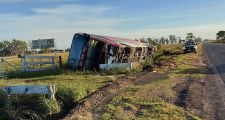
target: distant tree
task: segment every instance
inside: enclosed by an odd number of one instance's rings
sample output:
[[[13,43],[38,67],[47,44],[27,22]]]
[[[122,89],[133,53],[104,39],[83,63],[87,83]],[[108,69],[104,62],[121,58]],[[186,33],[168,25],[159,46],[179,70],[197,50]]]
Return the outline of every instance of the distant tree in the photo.
[[[4,40],[3,43],[4,48],[3,49],[1,52],[1,55],[4,56],[9,56],[13,54],[10,52],[14,51],[12,49],[12,45],[10,41],[6,40]]]
[[[195,37],[193,33],[187,33],[187,35],[186,39],[189,40],[194,40]]]
[[[178,37],[178,42],[179,44],[183,44],[183,41],[185,41],[180,38],[182,37]]]
[[[167,44],[167,46],[170,42],[168,38],[165,39],[165,44]]]
[[[166,43],[166,39],[163,37],[162,36],[159,40],[159,43],[163,45],[167,44]]]
[[[13,45],[11,45],[13,50],[12,53],[13,51],[15,55],[18,54],[22,54],[28,49],[28,45],[25,41],[13,39],[11,44]]]
[[[217,36],[217,40],[225,42],[225,31],[220,31],[216,34]]]
[[[157,45],[157,42],[151,38],[147,38],[147,43],[150,45]]]
[[[155,38],[154,37],[153,41],[158,44],[159,44],[159,39]]]
[[[174,44],[177,43],[177,40],[175,35],[169,35],[169,38],[170,44]]]
[[[15,39],[11,41],[5,40],[1,42],[0,43],[0,50],[1,56],[7,56],[21,54],[23,53],[27,50],[28,46],[28,45],[25,41],[19,40],[18,40]]]
[[[197,37],[193,40],[197,43],[202,42],[202,38],[201,37]]]
[[[2,51],[3,50],[5,46],[3,42],[0,42],[0,51]]]
[[[4,40],[3,43],[5,48],[9,48],[11,46],[11,42],[7,40]]]

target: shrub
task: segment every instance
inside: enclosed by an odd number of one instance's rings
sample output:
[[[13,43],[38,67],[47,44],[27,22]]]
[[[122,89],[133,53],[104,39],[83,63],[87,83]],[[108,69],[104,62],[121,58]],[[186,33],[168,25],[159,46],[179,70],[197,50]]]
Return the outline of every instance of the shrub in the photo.
[[[46,98],[46,97],[43,96],[39,98],[39,104],[38,104],[40,111],[43,115],[44,117],[47,116],[51,116],[52,114],[56,114],[60,112],[60,108],[56,100]]]
[[[9,108],[10,109],[1,109],[0,107],[0,117],[1,119],[5,118],[14,119],[47,119],[51,117],[51,115],[55,114],[60,112],[60,108],[58,105],[56,100],[48,99],[43,95],[12,95],[11,97],[10,95],[11,104]]]
[[[111,120],[111,115],[108,113],[104,113],[101,118],[103,119],[101,120]]]
[[[9,79],[18,78],[32,78],[45,76],[54,75],[62,74],[63,72],[63,70],[61,69],[58,69],[54,70],[46,70],[43,72],[44,71],[29,72],[23,72],[13,71],[8,73],[7,76]]]
[[[73,107],[74,104],[75,106],[75,100],[74,98],[75,94],[73,90],[69,88],[59,88],[56,92],[56,99],[58,100],[63,111],[62,112],[69,110]]]
[[[108,104],[107,107],[107,111],[111,113],[114,113],[116,111],[116,107],[114,105],[110,104]]]
[[[131,73],[131,70],[126,68],[113,68],[109,69],[102,71],[102,73],[107,75],[120,74],[127,74]]]
[[[124,103],[124,105],[123,105],[125,109],[132,110],[137,110],[137,107],[132,104],[128,103]]]

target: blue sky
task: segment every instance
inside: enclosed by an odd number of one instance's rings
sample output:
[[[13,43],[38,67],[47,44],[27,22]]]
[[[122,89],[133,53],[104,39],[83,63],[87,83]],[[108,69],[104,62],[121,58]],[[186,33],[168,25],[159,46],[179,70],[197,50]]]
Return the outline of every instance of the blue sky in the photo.
[[[71,42],[73,35],[77,32],[83,32],[130,38],[155,37],[166,37],[171,34],[178,36],[185,37],[186,32],[194,32],[196,36],[199,36],[203,38],[209,38],[214,39],[216,33],[220,30],[225,30],[225,0],[149,0],[0,0],[0,40],[9,40],[15,38],[29,41],[33,39],[50,38],[55,38],[57,43],[57,48],[66,48],[70,47]]]

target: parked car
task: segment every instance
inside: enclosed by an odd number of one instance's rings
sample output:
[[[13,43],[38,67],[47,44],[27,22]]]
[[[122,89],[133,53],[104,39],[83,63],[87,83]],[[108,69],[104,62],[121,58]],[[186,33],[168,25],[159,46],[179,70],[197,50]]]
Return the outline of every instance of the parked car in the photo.
[[[183,53],[186,54],[184,53],[192,52],[197,53],[197,44],[193,41],[189,41],[185,42],[183,49]]]

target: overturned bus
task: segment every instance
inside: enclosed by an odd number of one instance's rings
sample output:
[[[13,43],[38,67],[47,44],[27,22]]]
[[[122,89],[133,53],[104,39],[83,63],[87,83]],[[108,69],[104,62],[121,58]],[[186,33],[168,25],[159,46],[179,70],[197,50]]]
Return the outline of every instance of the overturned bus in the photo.
[[[97,35],[82,33],[76,33],[73,38],[71,49],[68,60],[68,66],[70,69],[79,70],[95,70],[113,68],[132,68],[135,63],[139,63],[144,61],[151,57],[153,54],[154,48],[151,46],[146,45],[146,44],[139,41],[122,38],[113,37]]]

